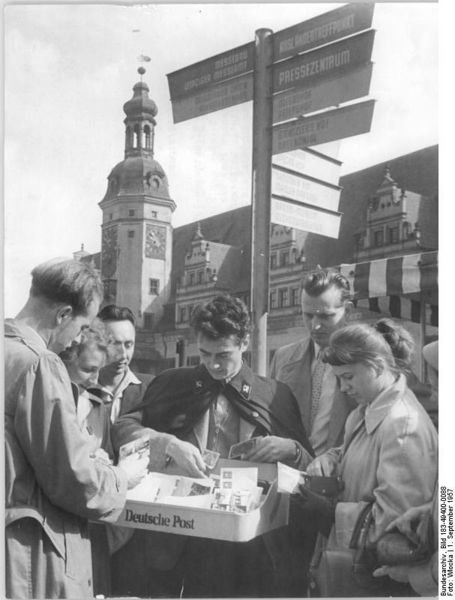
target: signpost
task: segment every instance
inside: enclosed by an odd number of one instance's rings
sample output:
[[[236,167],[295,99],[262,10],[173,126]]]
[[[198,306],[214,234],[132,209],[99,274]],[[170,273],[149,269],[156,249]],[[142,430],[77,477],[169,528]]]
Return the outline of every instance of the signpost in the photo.
[[[252,42],[220,54],[167,75],[171,98],[172,101],[178,98],[191,95],[212,87],[213,85],[233,78],[253,70],[254,66],[254,56],[255,48]]]
[[[274,59],[277,61],[334,41],[371,27],[374,8],[374,3],[351,3],[298,24],[280,31],[274,34]]]
[[[370,100],[346,106],[338,106],[368,95],[372,71],[371,56],[375,32],[371,29],[374,4],[369,3],[351,3],[273,34],[270,30],[262,29],[256,32],[255,41],[222,53],[167,75],[175,123],[253,100],[253,132],[251,306],[253,324],[252,347],[252,367],[258,374],[265,375],[267,368],[267,322],[269,289],[270,227],[271,222],[331,237],[338,237],[341,215],[337,210],[341,189],[338,185],[340,162],[309,147],[370,131],[375,101]],[[304,117],[303,115],[323,110],[315,115]]]
[[[367,95],[369,90],[373,64],[369,63],[347,74],[326,80],[314,85],[286,91],[273,97],[273,124],[284,121],[312,112],[340,104]]]
[[[370,130],[374,106],[374,99],[363,102],[318,114],[312,117],[298,119],[275,127],[273,131],[273,137],[272,154],[277,154],[308,146],[316,145],[364,133]]]
[[[209,113],[242,103],[253,99],[253,74],[249,73],[234,79],[214,85],[210,88],[193,95],[176,99],[172,104],[174,124],[180,122]]]
[[[301,203],[308,204],[328,210],[336,211],[338,208],[341,190],[340,186],[333,186],[329,184],[321,182],[315,179],[273,166],[272,169],[272,195],[280,196]]]
[[[296,57],[276,64],[273,68],[273,80],[274,92],[279,92],[290,88],[309,85],[327,78],[349,73],[354,68],[366,63],[370,60],[371,56],[375,31],[368,31],[355,36]]]
[[[281,167],[295,173],[319,180],[336,186],[338,185],[340,169],[342,163],[336,159],[327,156],[310,148],[306,148],[287,153],[282,153],[273,157],[272,162],[272,167]]]
[[[282,199],[272,196],[271,219],[272,223],[278,224],[334,238],[338,237],[341,218],[342,214],[334,211],[323,211],[317,208],[292,202],[287,199]]]

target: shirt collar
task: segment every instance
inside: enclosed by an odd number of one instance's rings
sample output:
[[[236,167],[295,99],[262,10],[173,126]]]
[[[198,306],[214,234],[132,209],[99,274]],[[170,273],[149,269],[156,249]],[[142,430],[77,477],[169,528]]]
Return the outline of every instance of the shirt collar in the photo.
[[[46,343],[42,336],[33,328],[23,323],[19,323],[13,319],[5,319],[5,330],[6,335],[16,335],[21,337],[28,341],[37,345],[43,348],[47,347]]]
[[[112,391],[102,386],[98,389],[101,389],[103,393],[107,394],[111,400],[122,395],[126,388],[131,384],[139,385],[142,383],[129,367],[128,367],[125,375],[117,387],[114,391]]]
[[[370,434],[375,430],[388,414],[392,405],[394,404],[398,397],[402,396],[406,387],[406,379],[404,375],[400,375],[397,381],[383,391],[366,407],[365,414],[365,425],[367,433]]]

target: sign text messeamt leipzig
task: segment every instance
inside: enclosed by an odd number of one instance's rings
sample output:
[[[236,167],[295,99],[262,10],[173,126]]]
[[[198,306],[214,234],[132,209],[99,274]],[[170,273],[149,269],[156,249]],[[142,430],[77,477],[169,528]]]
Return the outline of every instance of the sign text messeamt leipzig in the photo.
[[[255,47],[253,42],[244,45],[199,62],[174,72],[167,75],[171,99],[173,102],[175,99],[196,94],[212,86],[219,83],[252,71],[254,67],[254,59]]]
[[[370,60],[374,41],[375,30],[371,30],[332,44],[286,61],[275,64],[273,68],[273,91],[278,92],[286,89],[308,85],[329,77],[345,74]]]
[[[371,27],[374,8],[374,3],[352,3],[315,17],[275,33],[273,37],[274,59],[276,61],[301,53],[316,47],[321,46]]]
[[[224,82],[219,83],[197,93],[186,97],[175,99],[172,103],[172,107],[174,123],[180,122],[219,110],[245,102],[249,101],[253,99],[253,75],[249,73]]]
[[[370,130],[374,107],[374,99],[345,107],[325,112],[312,117],[302,118],[273,127],[272,146],[272,155],[290,151],[307,146],[312,146],[367,132]]]

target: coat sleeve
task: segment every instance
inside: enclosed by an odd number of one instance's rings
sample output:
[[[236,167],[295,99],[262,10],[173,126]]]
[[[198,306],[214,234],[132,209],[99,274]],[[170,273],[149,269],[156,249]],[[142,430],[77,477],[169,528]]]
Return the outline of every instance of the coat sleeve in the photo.
[[[167,433],[157,431],[149,427],[142,425],[144,418],[143,410],[138,410],[135,412],[129,413],[122,416],[113,424],[111,431],[111,436],[115,453],[117,456],[121,446],[148,433],[150,440],[150,457],[149,470],[154,471],[161,471],[165,469],[166,465],[166,449],[168,444],[171,439],[175,439],[175,436]]]
[[[15,414],[15,430],[22,449],[34,472],[38,484],[52,503],[67,511],[86,518],[113,521],[117,519],[123,507],[126,496],[127,482],[125,474],[117,468],[90,457],[90,452],[78,425],[70,381],[65,369],[59,358],[51,354],[45,354],[35,365],[26,371],[18,395]]]
[[[370,537],[371,542],[375,542],[390,522],[411,507],[423,504],[432,500],[437,474],[437,434],[427,416],[415,411],[410,411],[396,417],[392,414],[384,422],[378,433],[382,437],[380,445],[380,452],[377,470],[377,485],[373,492],[374,497],[373,512],[375,525]]]
[[[392,412],[372,435],[379,436],[379,451],[376,468],[376,482],[371,498],[359,498],[359,502],[339,502],[336,507],[335,530],[334,532],[339,544],[343,545],[352,535],[354,525],[366,501],[373,501],[373,522],[369,532],[369,544],[374,545],[390,522],[410,508],[429,502],[432,498],[437,474],[437,434],[429,419],[419,411],[405,411],[395,406],[396,413]]]

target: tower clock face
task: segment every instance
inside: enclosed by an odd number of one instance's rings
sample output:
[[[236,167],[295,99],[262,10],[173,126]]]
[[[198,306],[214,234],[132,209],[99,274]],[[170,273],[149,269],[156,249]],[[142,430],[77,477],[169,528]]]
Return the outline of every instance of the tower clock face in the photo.
[[[117,267],[117,226],[104,229],[102,239],[102,276],[109,278],[113,276]]]
[[[158,225],[146,224],[145,256],[149,258],[155,258],[164,259],[166,250],[166,228]]]

